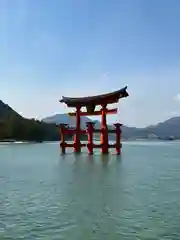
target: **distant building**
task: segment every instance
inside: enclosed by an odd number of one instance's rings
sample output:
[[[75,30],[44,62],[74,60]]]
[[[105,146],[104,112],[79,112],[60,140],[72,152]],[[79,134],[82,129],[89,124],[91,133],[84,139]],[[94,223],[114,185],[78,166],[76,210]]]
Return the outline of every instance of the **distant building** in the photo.
[[[148,139],[158,139],[158,136],[156,134],[150,133],[152,134],[148,134]]]

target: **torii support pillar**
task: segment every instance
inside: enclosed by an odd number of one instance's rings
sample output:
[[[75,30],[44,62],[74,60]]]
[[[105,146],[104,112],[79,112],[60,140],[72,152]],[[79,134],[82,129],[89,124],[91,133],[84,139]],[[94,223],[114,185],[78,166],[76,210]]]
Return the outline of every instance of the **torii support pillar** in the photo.
[[[88,147],[88,152],[91,156],[93,153],[93,139],[94,125],[96,123],[92,122],[88,122],[86,123],[87,127],[88,140],[87,149]]]
[[[65,154],[66,150],[66,149],[65,134],[67,126],[69,125],[66,124],[60,124],[60,136],[61,142],[60,143],[61,153],[64,154]]]
[[[122,144],[121,143],[121,128],[122,124],[118,123],[114,124],[114,125],[116,129],[115,132],[116,130],[115,134],[116,132],[116,151],[117,155],[120,155],[121,153]]]
[[[107,122],[106,118],[107,110],[106,105],[102,105],[101,114],[102,114],[101,127],[101,143],[102,147],[101,148],[101,153],[103,154],[107,154],[109,153],[108,146],[108,133]]]
[[[80,112],[81,107],[77,106],[76,109],[76,132],[74,138],[74,152],[76,153],[80,153],[81,151],[81,144],[80,139],[81,129],[81,125],[80,127],[81,123],[80,118],[81,110]]]

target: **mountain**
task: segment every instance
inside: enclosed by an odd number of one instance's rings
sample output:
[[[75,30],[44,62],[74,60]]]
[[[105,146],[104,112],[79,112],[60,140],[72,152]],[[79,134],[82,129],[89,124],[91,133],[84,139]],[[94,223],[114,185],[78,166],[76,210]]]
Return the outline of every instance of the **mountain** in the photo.
[[[67,114],[57,114],[43,119],[41,120],[47,123],[53,123],[58,124],[63,123],[68,124],[71,126],[75,126],[75,117],[71,117]],[[122,129],[123,134],[122,134],[124,138],[131,138],[136,137],[134,138],[140,137],[144,135],[146,135],[142,132],[143,130],[136,128],[123,126]],[[85,128],[86,126],[86,122],[91,121],[92,121],[90,118],[82,116],[81,119],[81,128]],[[101,127],[101,123],[98,121],[96,121],[95,127],[96,129],[100,129]],[[110,134],[110,139],[114,139],[115,138],[114,134]],[[111,125],[107,126],[111,129],[115,127]],[[99,134],[96,134],[96,138],[100,137],[99,136]],[[147,139],[147,136],[146,137]]]
[[[12,109],[11,107],[0,100],[0,141],[8,140],[8,141],[12,140],[25,141],[35,141],[40,142],[46,140],[58,140],[59,138],[59,131],[58,127],[54,124],[47,124],[43,122],[32,119],[27,119],[22,116]]]
[[[75,126],[76,124],[76,119],[75,117],[71,117],[67,114],[58,114],[42,119],[43,122],[48,123],[53,123],[58,124],[62,123],[69,124],[71,126]],[[81,128],[86,128],[86,122],[92,121],[91,119],[85,116],[82,116],[81,119]],[[98,121],[96,121],[97,126],[98,125]]]
[[[166,138],[171,138],[180,139],[180,117],[173,117],[163,122],[159,123],[156,125],[150,126],[146,128],[146,131],[149,133],[153,133],[158,136],[158,137],[163,139]]]
[[[11,107],[0,100],[0,141],[6,140],[33,141],[41,142],[42,141],[54,141],[59,140],[60,137],[58,124],[63,123],[70,124],[71,126],[75,126],[75,117],[70,117],[66,114],[57,114],[53,116],[44,119],[40,121],[33,119],[27,119],[22,116],[12,109]],[[180,117],[173,117],[163,122],[143,128],[130,127],[124,126],[122,128],[122,137],[125,139],[147,139],[152,138],[169,140],[174,139],[180,139]],[[92,120],[87,117],[82,117],[82,123],[81,127],[84,128],[86,127],[86,122]],[[101,125],[99,121],[96,121],[96,128],[100,128]],[[115,137],[112,133],[109,138],[111,139],[115,139]],[[109,125],[109,129],[114,126]],[[67,139],[71,138],[70,134]]]
[[[144,128],[140,128],[130,127],[123,126],[122,130],[123,132],[123,136],[126,138],[133,138],[138,139],[136,138],[153,139],[151,138],[166,140],[180,139],[180,117],[173,117],[163,122],[157,123],[159,124],[149,126]]]
[[[122,126],[122,137],[125,139],[150,139],[154,138],[159,139],[171,139],[175,138],[176,139],[180,139],[180,117],[174,117],[172,118],[167,120],[161,123],[143,128],[139,128],[133,127]],[[71,117],[66,114],[58,114],[53,116],[45,118],[41,121],[43,121],[47,123],[54,123],[58,124],[60,123],[64,123],[68,124],[72,126],[75,126],[75,118]],[[85,128],[86,126],[85,122],[86,123],[87,121],[91,121],[91,119],[87,117],[81,117],[82,124],[81,127]],[[94,126],[99,129],[101,125],[99,121],[96,121],[96,125]],[[115,138],[113,134],[111,134],[109,139],[113,139]],[[109,125],[109,128],[113,128],[113,126]]]
[[[11,118],[17,118],[21,119],[22,117],[7,104],[6,104],[2,101],[0,99],[0,120],[7,120]]]

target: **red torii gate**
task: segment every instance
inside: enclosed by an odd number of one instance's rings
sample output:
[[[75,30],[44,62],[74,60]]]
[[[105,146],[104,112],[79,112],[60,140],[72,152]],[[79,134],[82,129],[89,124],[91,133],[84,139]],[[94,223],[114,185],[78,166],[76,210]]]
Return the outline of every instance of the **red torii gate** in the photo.
[[[81,147],[88,147],[88,154],[93,154],[93,148],[101,148],[101,153],[106,155],[109,151],[109,148],[116,148],[117,155],[121,153],[121,124],[119,123],[114,124],[115,128],[110,130],[107,126],[106,115],[109,114],[117,114],[117,108],[113,109],[107,109],[107,105],[110,104],[117,103],[120,98],[124,98],[129,96],[126,90],[127,86],[119,90],[106,94],[88,97],[76,98],[65,97],[63,96],[60,102],[65,104],[69,107],[76,108],[76,112],[70,113],[69,112],[69,116],[76,116],[76,129],[68,128],[68,124],[60,124],[61,140],[60,146],[63,154],[65,154],[66,147],[73,147],[75,153],[81,153]],[[87,122],[87,129],[83,130],[81,128],[81,116],[95,116],[98,115],[102,115],[101,125],[101,129],[94,129],[94,122]],[[108,141],[108,133],[116,133],[116,143],[110,145]],[[100,138],[101,141],[99,145],[93,143],[93,134],[98,132],[102,134]],[[65,134],[74,134],[74,143],[70,144],[65,142]],[[80,138],[81,134],[87,134],[88,138],[88,144],[81,143]],[[96,106],[101,105],[101,111],[95,111]],[[82,107],[86,107],[87,111],[82,113],[81,109]]]

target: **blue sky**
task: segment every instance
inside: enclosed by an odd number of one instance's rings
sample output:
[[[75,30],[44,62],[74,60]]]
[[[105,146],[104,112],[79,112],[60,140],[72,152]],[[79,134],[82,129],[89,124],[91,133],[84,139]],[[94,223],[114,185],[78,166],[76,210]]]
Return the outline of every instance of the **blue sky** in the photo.
[[[180,0],[52,0],[6,0],[1,0],[0,5],[0,27],[1,31],[0,44],[0,98],[26,117],[40,118],[57,113],[68,112],[66,106],[57,102],[62,95],[75,96],[95,95],[118,89],[128,84],[129,98],[122,100],[118,105],[119,115],[110,117],[109,121],[120,121],[125,124],[133,126],[143,126],[156,123],[173,116],[180,115],[180,14]]]

